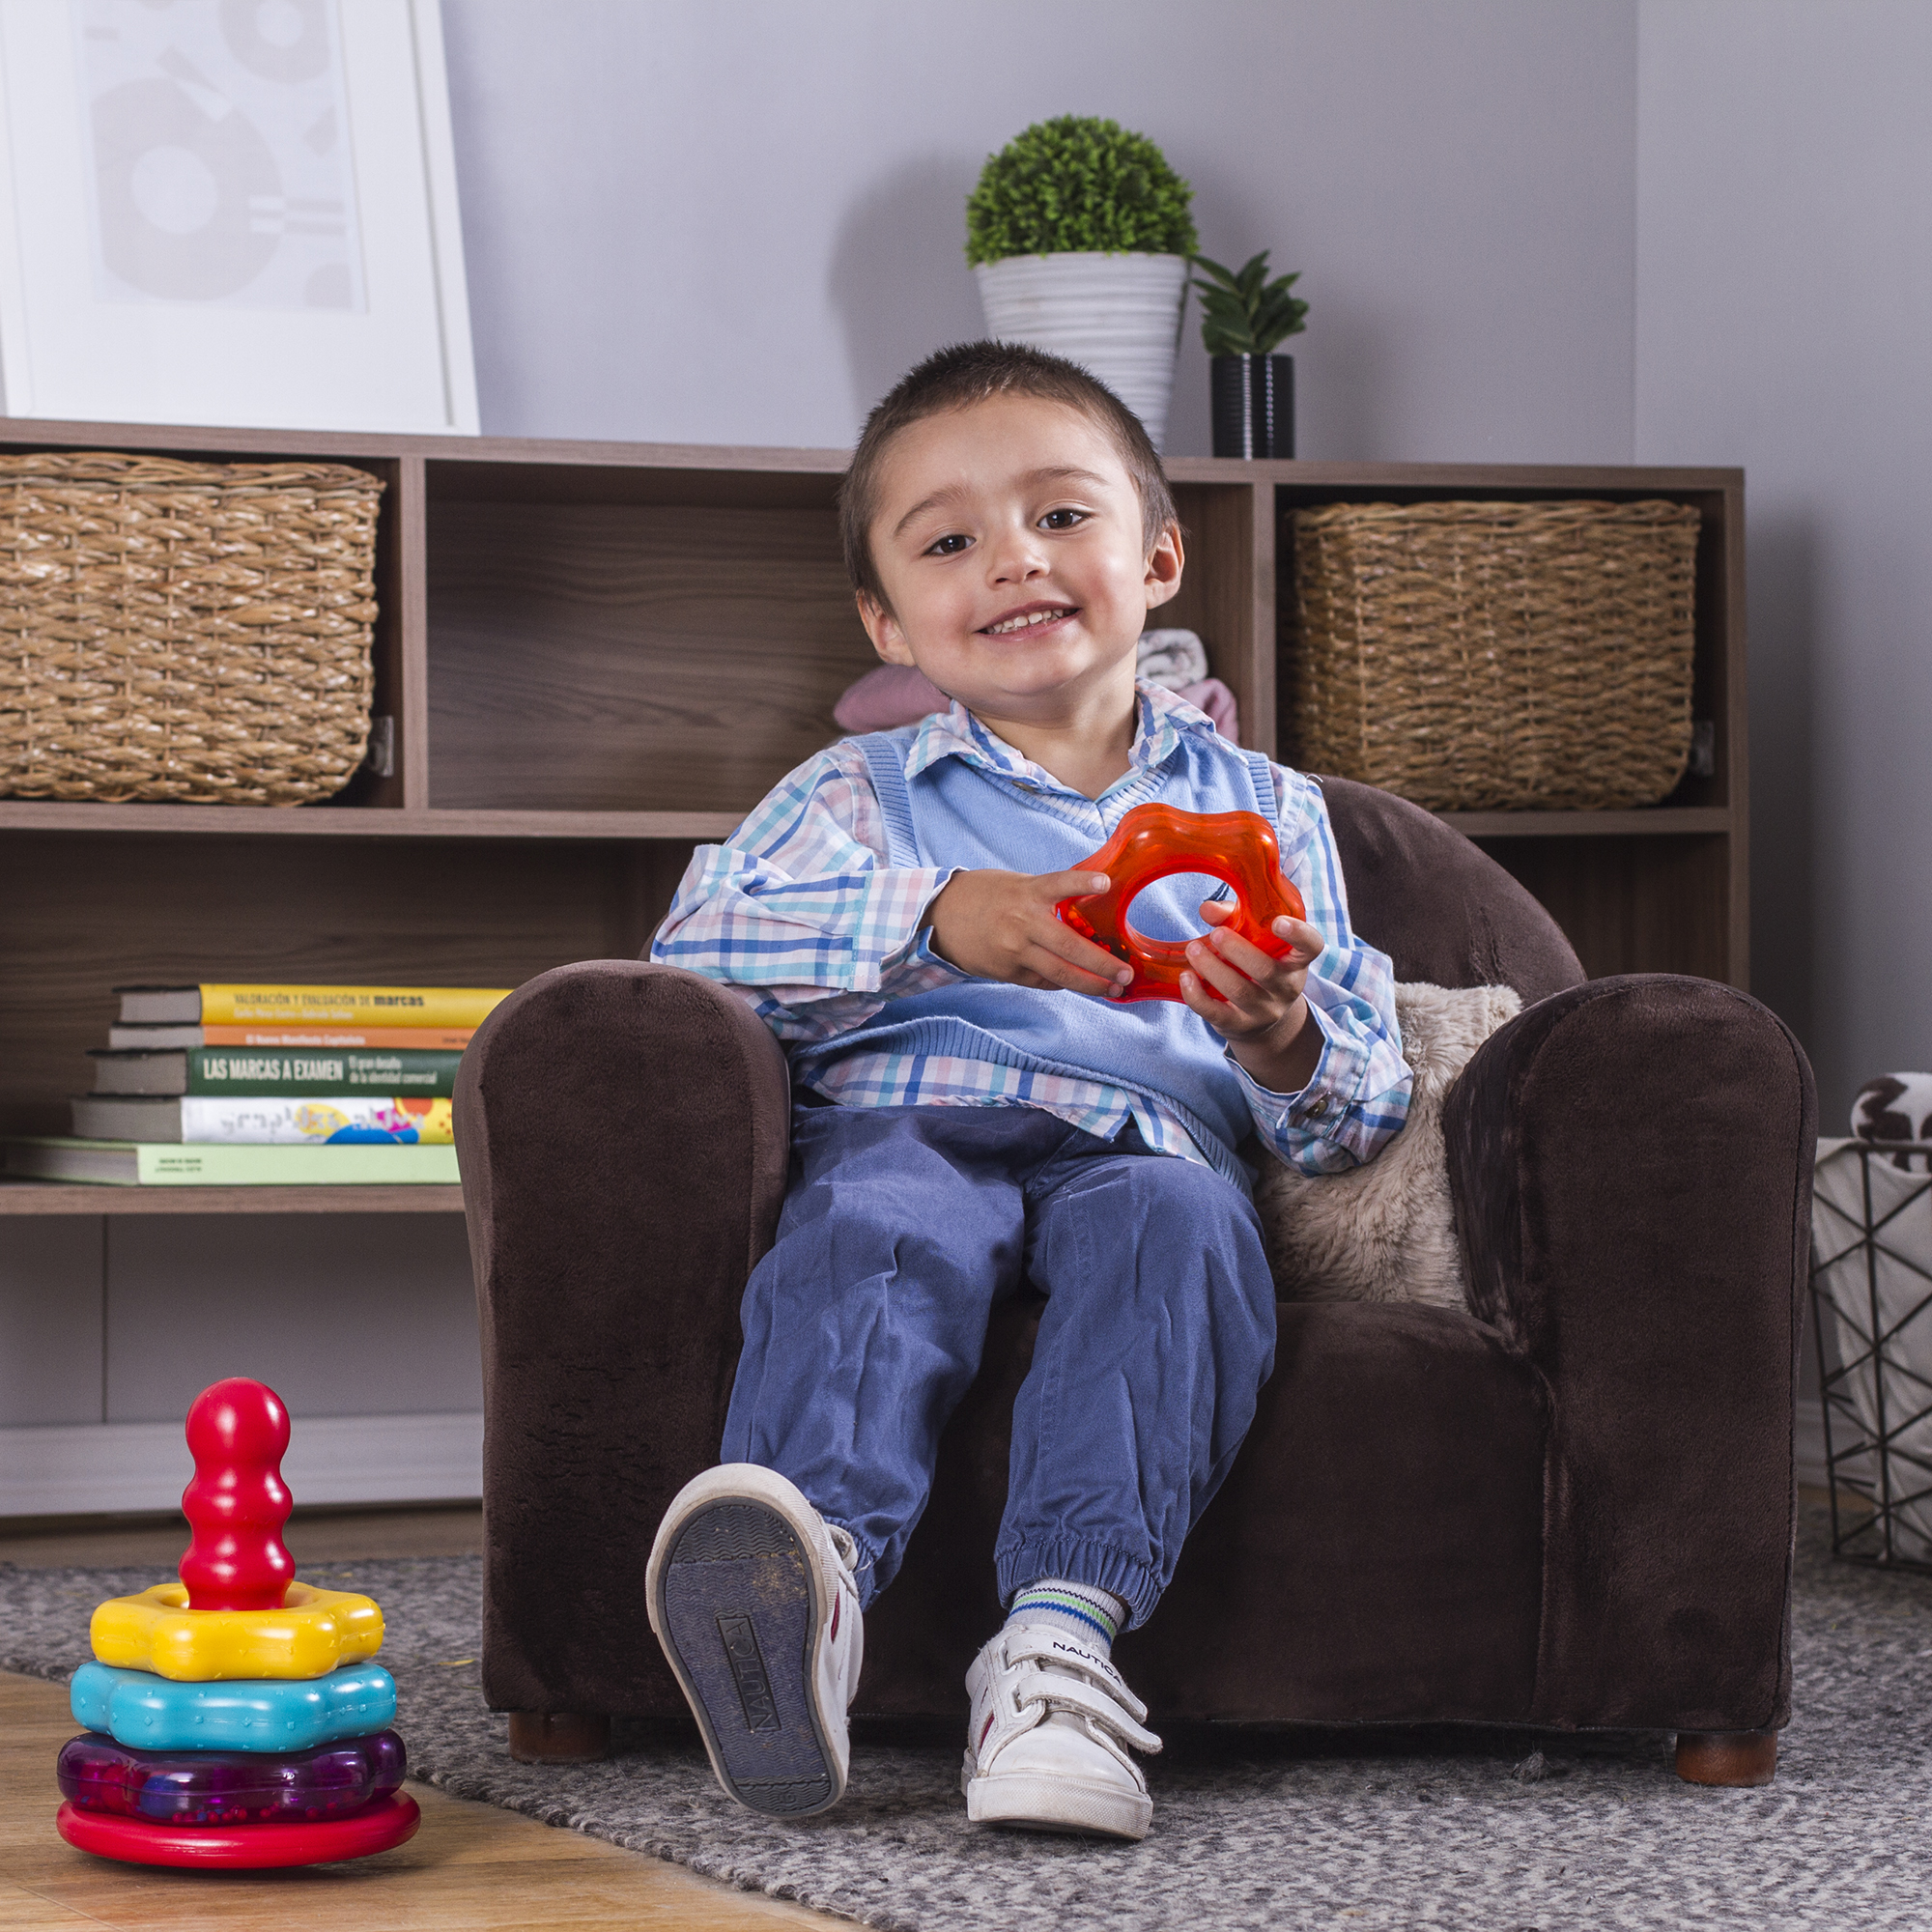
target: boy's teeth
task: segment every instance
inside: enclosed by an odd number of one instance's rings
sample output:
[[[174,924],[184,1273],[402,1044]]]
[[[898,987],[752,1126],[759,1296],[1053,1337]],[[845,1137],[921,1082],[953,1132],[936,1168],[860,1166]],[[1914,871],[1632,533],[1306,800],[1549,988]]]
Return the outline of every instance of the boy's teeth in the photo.
[[[1037,611],[1009,619],[988,627],[988,635],[1006,634],[1065,615],[1065,608]]]

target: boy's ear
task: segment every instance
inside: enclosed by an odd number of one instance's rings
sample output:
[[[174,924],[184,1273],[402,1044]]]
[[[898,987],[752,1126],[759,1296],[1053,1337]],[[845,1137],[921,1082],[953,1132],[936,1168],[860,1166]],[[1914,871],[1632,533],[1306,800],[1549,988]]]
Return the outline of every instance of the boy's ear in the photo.
[[[1179,592],[1184,565],[1184,549],[1179,524],[1169,523],[1156,539],[1147,560],[1145,582],[1148,608],[1151,609],[1170,600]]]
[[[855,592],[855,600],[861,621],[878,656],[886,663],[909,667],[915,662],[896,620],[889,609],[863,591]]]

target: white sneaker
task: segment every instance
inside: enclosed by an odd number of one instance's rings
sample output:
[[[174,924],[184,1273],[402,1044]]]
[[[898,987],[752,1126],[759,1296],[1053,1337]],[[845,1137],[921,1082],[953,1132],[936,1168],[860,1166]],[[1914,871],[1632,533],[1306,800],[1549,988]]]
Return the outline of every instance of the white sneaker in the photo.
[[[1145,1779],[1125,1747],[1158,1753],[1162,1742],[1139,1723],[1148,1714],[1110,1662],[1079,1639],[1053,1627],[1019,1627],[1002,1632],[984,1646],[966,1674],[972,1711],[961,1780],[971,1820],[1056,1831],[1097,1833],[1136,1840],[1146,1837],[1152,1807]]]
[[[846,1788],[849,1756],[847,1711],[858,1683],[863,1656],[863,1622],[853,1573],[857,1553],[849,1533],[828,1524],[788,1479],[757,1464],[721,1464],[694,1479],[674,1498],[658,1529],[646,1573],[649,1619],[697,1720],[715,1772],[725,1792],[753,1810],[786,1817],[808,1816],[835,1804]]]

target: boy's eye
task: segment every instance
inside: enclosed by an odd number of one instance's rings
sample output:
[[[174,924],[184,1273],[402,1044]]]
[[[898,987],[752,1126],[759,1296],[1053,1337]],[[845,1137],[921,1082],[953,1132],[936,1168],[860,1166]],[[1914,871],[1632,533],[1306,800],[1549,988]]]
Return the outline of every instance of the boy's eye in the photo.
[[[1053,530],[1064,530],[1070,529],[1087,520],[1088,513],[1078,509],[1062,508],[1049,511],[1039,520],[1041,526]]]
[[[955,555],[968,547],[971,540],[963,534],[953,533],[942,537],[929,546],[925,554]]]

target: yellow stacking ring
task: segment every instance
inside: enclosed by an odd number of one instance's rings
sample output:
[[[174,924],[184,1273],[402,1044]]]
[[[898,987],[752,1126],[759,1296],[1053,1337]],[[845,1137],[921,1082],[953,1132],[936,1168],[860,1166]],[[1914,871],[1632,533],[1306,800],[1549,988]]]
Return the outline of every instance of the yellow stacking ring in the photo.
[[[290,1583],[279,1610],[195,1610],[188,1607],[188,1589],[179,1581],[160,1584],[136,1595],[106,1600],[95,1610],[89,1634],[96,1658],[104,1664],[146,1670],[178,1683],[233,1679],[309,1679],[378,1653],[384,1637],[384,1618],[378,1604],[365,1596]]]

